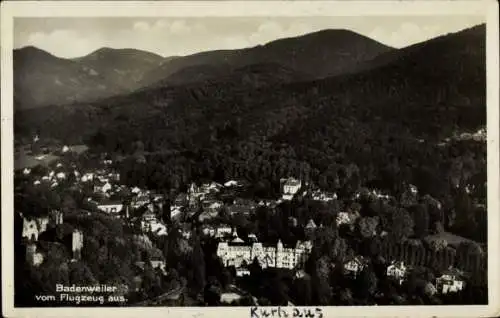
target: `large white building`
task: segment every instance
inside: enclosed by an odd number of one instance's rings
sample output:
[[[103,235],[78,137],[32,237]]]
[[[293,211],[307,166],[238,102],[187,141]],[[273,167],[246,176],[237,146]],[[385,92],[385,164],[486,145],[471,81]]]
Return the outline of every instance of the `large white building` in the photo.
[[[256,257],[263,269],[269,267],[294,269],[303,266],[312,249],[312,243],[309,241],[303,242],[299,241],[294,248],[285,248],[280,240],[274,248],[274,246],[264,247],[262,243],[256,242],[251,245],[244,244],[238,237],[231,242],[220,242],[218,245],[217,256],[221,258],[225,266],[234,266],[238,268],[244,267],[251,264]]]

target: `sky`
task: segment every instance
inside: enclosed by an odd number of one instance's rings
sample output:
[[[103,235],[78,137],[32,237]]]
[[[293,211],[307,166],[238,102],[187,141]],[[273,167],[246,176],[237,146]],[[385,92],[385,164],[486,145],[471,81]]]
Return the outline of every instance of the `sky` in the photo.
[[[15,18],[14,23],[14,47],[34,46],[49,52],[57,57],[70,58],[84,56],[102,47],[121,48],[132,48],[144,50],[164,56],[182,56],[204,51],[222,49],[234,49],[257,46],[281,38],[297,36],[324,29],[348,29],[366,36],[392,47],[399,48],[420,42],[445,34],[459,31],[485,22],[484,16],[414,16],[390,16],[342,17],[249,17],[141,18]]]

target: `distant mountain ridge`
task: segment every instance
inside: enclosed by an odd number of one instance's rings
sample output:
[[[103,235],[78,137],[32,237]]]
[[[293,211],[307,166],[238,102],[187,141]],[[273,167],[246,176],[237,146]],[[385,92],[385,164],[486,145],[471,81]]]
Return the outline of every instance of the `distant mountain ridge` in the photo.
[[[133,49],[118,49],[102,48],[86,56],[73,59],[62,59],[33,47],[14,50],[15,92],[16,108],[32,108],[55,104],[66,104],[74,102],[85,102],[131,92],[137,89],[150,86],[187,84],[207,79],[212,79],[245,66],[255,64],[278,64],[302,74],[308,74],[307,79],[315,79],[344,73],[352,69],[358,64],[371,59],[380,54],[393,49],[361,35],[347,30],[324,30],[292,38],[281,39],[251,48],[232,50],[223,50],[203,52],[183,57],[162,57],[152,53]]]

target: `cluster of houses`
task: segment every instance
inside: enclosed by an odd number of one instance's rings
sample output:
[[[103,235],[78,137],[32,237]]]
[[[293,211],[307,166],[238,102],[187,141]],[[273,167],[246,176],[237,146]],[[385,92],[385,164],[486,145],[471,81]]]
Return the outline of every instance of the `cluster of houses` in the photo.
[[[435,279],[435,286],[431,289],[431,293],[435,293],[438,292],[442,294],[453,293],[460,291],[466,286],[466,277],[465,273],[454,268],[450,268]],[[401,285],[407,278],[411,268],[407,266],[401,261],[393,261],[387,266],[386,275]],[[343,269],[345,274],[355,278],[369,263],[368,259],[358,256],[360,257],[355,257],[344,263]]]
[[[264,246],[255,235],[249,235],[246,241],[238,237],[234,228],[225,224],[212,225],[207,222],[224,212],[231,216],[238,214],[249,215],[259,206],[273,207],[281,202],[290,200],[299,195],[309,195],[313,200],[327,202],[338,199],[336,194],[315,189],[311,190],[308,184],[292,177],[281,180],[282,196],[276,200],[249,200],[238,198],[229,201],[220,199],[224,189],[238,189],[244,187],[243,183],[233,180],[228,181],[222,185],[215,182],[206,183],[199,185],[192,183],[186,193],[179,194],[170,204],[170,218],[175,221],[185,214],[191,216],[196,214],[198,221],[202,222],[202,234],[218,240],[217,254],[225,266],[234,266],[238,276],[250,275],[248,267],[256,258],[262,268],[277,268],[300,270],[311,252],[312,246],[311,241],[299,242],[293,247],[284,247],[280,240],[275,246]],[[88,197],[88,202],[93,203],[101,212],[119,217],[123,217],[134,222],[138,222],[143,233],[151,233],[158,236],[168,235],[167,226],[158,216],[163,209],[163,196],[137,187],[131,189],[119,184],[120,175],[105,168],[95,171],[81,174],[74,168],[72,172],[76,181],[85,184],[90,184],[97,199]],[[44,232],[48,227],[63,223],[62,213],[54,211],[48,217],[29,220],[23,219],[23,237],[32,242],[36,242],[40,233]],[[450,271],[437,278],[436,289],[443,294],[461,290],[466,284],[460,273]],[[50,182],[53,187],[61,180],[67,179],[67,171],[59,163],[55,169],[39,180],[34,181],[35,185],[44,182]],[[408,268],[401,262],[392,262],[387,268],[387,275],[402,284],[407,276]],[[356,257],[344,263],[343,268],[346,274],[356,276],[369,263],[365,258]],[[342,211],[337,214],[336,225],[353,225],[360,214]],[[30,244],[27,250],[27,260],[34,265],[39,265],[43,260],[43,254],[36,251],[36,244]],[[83,234],[77,230],[73,235],[73,247],[74,259],[78,259],[83,242]],[[392,199],[389,195],[376,190],[371,190],[366,194],[382,199]],[[156,259],[151,261],[154,268],[165,269],[164,260]],[[304,230],[315,231],[316,225],[311,219]],[[132,210],[142,210],[142,215],[131,218]],[[182,237],[190,237],[190,230],[181,230]],[[415,187],[410,185],[410,192],[416,195],[418,191]],[[127,205],[121,193],[129,193]],[[104,162],[106,167],[113,163],[109,159]],[[25,169],[23,174],[29,174],[31,170]],[[356,198],[360,198],[362,194],[357,192]],[[137,263],[140,268],[145,265]]]

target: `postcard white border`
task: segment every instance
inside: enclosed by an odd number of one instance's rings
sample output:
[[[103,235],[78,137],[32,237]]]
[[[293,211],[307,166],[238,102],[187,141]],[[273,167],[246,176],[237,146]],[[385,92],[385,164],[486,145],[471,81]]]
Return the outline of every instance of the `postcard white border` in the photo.
[[[13,299],[14,292],[13,277],[13,210],[13,79],[12,62],[13,36],[13,17],[200,17],[204,16],[225,17],[268,16],[296,17],[305,16],[385,16],[390,15],[405,16],[432,15],[436,16],[481,15],[486,17],[487,33],[487,81],[488,179],[488,269],[489,304],[484,306],[414,306],[322,307],[325,317],[341,316],[350,317],[400,316],[423,317],[489,317],[500,316],[499,279],[499,228],[500,222],[498,200],[500,196],[499,187],[499,77],[498,2],[493,1],[164,1],[51,1],[1,2],[1,124],[2,168],[1,181],[2,189],[2,301],[3,315],[7,317],[60,317],[94,317],[98,316],[115,317],[159,316],[172,315],[176,317],[219,317],[224,315],[250,317],[249,307],[165,307],[85,308],[14,308]]]

